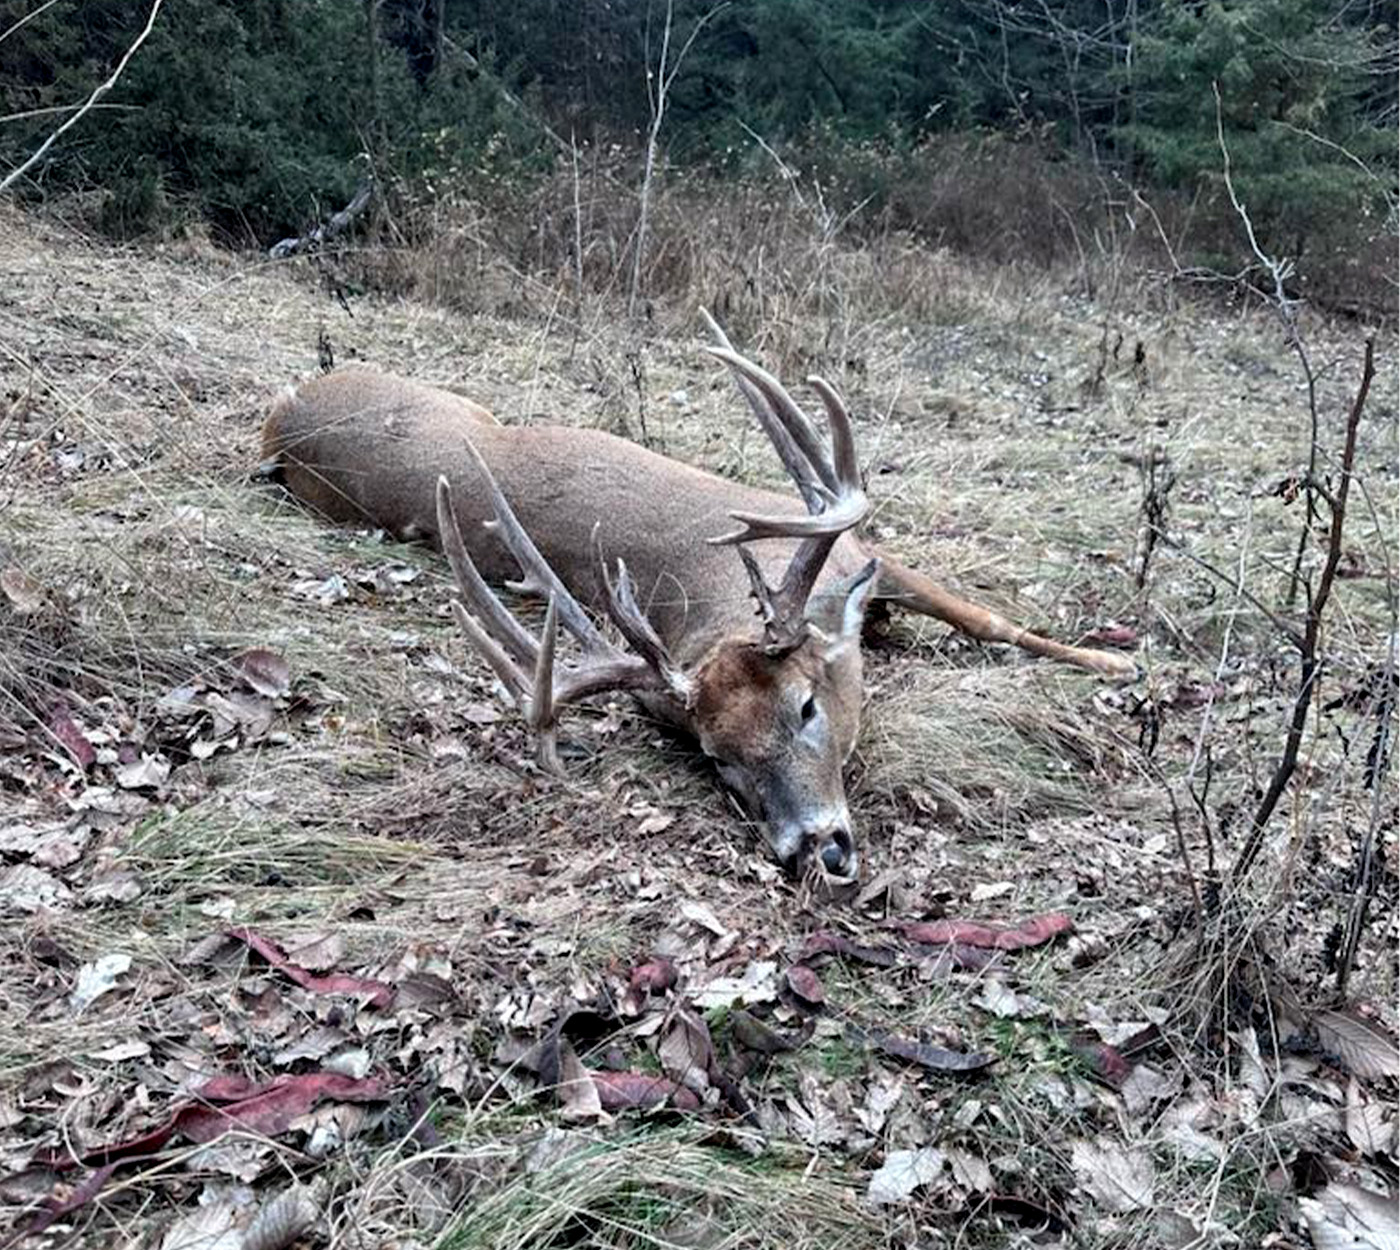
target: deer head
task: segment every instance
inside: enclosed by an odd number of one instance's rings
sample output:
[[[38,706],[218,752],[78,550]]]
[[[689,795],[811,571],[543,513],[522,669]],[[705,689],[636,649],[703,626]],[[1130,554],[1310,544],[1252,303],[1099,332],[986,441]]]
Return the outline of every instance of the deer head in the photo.
[[[740,528],[708,541],[738,548],[762,625],[761,638],[746,630],[720,640],[690,671],[680,671],[636,603],[624,560],[610,570],[599,552],[595,575],[608,616],[632,650],[627,654],[603,637],[525,532],[479,454],[467,448],[493,502],[495,531],[524,573],[515,588],[544,597],[549,605],[539,640],[522,627],[480,577],[462,541],[446,479],[438,481],[439,532],[467,606],[453,602],[454,613],[470,640],[510,690],[538,738],[540,762],[558,772],[554,733],[558,706],[612,688],[640,695],[693,733],[724,781],[766,831],[772,852],[790,873],[812,863],[839,877],[855,877],[860,863],[844,791],[843,768],[856,742],[861,705],[860,633],[866,607],[877,583],[879,560],[871,560],[855,574],[817,589],[820,574],[839,536],[859,522],[869,508],[860,480],[849,415],[837,393],[821,379],[810,379],[826,409],[832,450],[827,456],[810,420],[775,377],[734,351],[718,326],[704,314],[720,345],[710,350],[734,372],[742,392],[777,450],[809,511],[801,518],[731,511]],[[751,544],[784,539],[793,550],[775,587],[767,581]],[[556,672],[556,632],[561,623],[584,650],[581,663]]]

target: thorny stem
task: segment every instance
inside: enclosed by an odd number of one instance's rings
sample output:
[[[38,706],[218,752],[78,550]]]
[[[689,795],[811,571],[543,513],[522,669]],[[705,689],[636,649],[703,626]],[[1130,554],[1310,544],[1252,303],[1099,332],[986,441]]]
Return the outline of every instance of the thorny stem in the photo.
[[[1252,818],[1249,834],[1231,872],[1231,883],[1237,885],[1250,870],[1263,844],[1265,829],[1295,770],[1320,668],[1318,645],[1324,616],[1342,551],[1343,528],[1356,451],[1358,429],[1374,374],[1374,337],[1366,339],[1362,379],[1347,421],[1340,479],[1332,512],[1327,554],[1315,593],[1310,597],[1300,655],[1300,679],[1283,751],[1264,797]]]

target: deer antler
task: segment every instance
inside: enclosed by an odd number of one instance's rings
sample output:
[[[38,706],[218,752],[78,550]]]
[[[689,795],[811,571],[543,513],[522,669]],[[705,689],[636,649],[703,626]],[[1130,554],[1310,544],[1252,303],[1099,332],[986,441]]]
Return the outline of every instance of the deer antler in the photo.
[[[802,539],[776,590],[767,584],[755,559],[742,545],[739,549],[763,618],[769,652],[792,650],[806,635],[805,606],[826,559],[840,534],[857,525],[870,509],[860,476],[849,412],[834,388],[819,376],[807,379],[822,400],[831,436],[832,454],[827,457],[810,419],[775,376],[735,351],[715,321],[702,310],[702,315],[721,346],[706,349],[732,369],[740,389],[775,448],[807,505],[809,516],[799,517],[732,512],[742,528],[708,541],[717,544],[741,544],[764,538],[785,537]]]
[[[509,586],[547,597],[548,606],[541,636],[538,640],[524,628],[480,575],[465,546],[447,478],[438,478],[436,497],[440,538],[465,603],[453,599],[451,608],[466,637],[507,688],[537,738],[537,758],[542,766],[558,775],[564,772],[557,751],[557,709],[562,705],[609,690],[658,691],[687,702],[690,695],[689,681],[672,663],[664,646],[638,607],[624,561],[617,561],[616,578],[610,577],[599,551],[599,580],[605,591],[608,613],[620,632],[639,654],[630,656],[604,638],[529,538],[476,449],[468,442],[466,446],[491,500],[495,520],[487,523],[501,538],[522,571],[522,580]],[[583,647],[582,663],[557,672],[555,656],[559,622]]]

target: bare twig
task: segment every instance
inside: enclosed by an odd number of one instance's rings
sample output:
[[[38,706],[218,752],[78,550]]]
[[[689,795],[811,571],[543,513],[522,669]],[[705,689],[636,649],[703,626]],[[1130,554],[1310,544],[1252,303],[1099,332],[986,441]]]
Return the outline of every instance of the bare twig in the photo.
[[[1273,288],[1268,297],[1280,319],[1290,348],[1298,358],[1307,386],[1310,433],[1308,465],[1304,489],[1305,515],[1285,597],[1286,606],[1292,607],[1302,582],[1302,566],[1312,528],[1319,518],[1318,499],[1315,487],[1319,452],[1319,419],[1317,403],[1317,377],[1298,327],[1295,301],[1287,294],[1286,282],[1295,269],[1290,261],[1276,259],[1265,252],[1258,241],[1252,221],[1234,186],[1229,149],[1224,134],[1222,103],[1218,83],[1213,81],[1212,87],[1215,98],[1217,137],[1222,156],[1224,183],[1233,208],[1243,224],[1252,250],[1272,280]]]
[[[150,35],[164,0],[153,0],[145,26],[123,55],[112,74],[92,92],[88,99],[69,119],[59,126],[29,158],[0,181],[0,193],[5,192],[41,160],[59,138],[79,122],[93,108],[100,98],[109,92],[116,85],[131,59]]]
[[[1319,643],[1323,619],[1342,552],[1343,528],[1356,451],[1358,429],[1374,374],[1374,338],[1367,338],[1361,382],[1348,417],[1338,485],[1332,510],[1327,554],[1316,589],[1309,600],[1300,656],[1300,678],[1283,750],[1267,790],[1252,819],[1249,834],[1231,872],[1231,881],[1238,884],[1250,870],[1263,844],[1264,833],[1272,814],[1293,776],[1320,669]]]
[[[55,4],[58,0],[45,0],[37,8],[17,20],[0,35],[0,43],[2,43],[25,25],[39,16]]]

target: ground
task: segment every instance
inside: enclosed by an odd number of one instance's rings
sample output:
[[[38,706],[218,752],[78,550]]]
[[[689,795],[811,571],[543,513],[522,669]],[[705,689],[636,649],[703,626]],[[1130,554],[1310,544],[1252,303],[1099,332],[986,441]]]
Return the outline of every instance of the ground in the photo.
[[[1253,872],[1222,921],[1209,869],[1229,866],[1278,753],[1297,682],[1286,588],[1304,507],[1288,484],[1307,464],[1308,398],[1276,317],[1141,274],[1087,288],[1082,275],[985,270],[935,251],[827,256],[830,308],[766,301],[735,272],[629,326],[601,296],[580,311],[528,274],[447,307],[362,288],[354,260],[271,263],[189,242],[121,248],[7,210],[0,214],[0,628],[0,895],[7,971],[0,1008],[0,1202],[36,1245],[566,1247],[1303,1245],[1327,1222],[1386,1222],[1370,1205],[1395,1182],[1396,823],[1393,767],[1367,778],[1394,725],[1395,336],[1381,334],[1319,688],[1297,774]],[[538,773],[522,725],[452,625],[446,571],[433,553],[321,523],[255,478],[260,419],[281,385],[316,371],[321,350],[455,388],[512,421],[607,427],[728,476],[778,483],[778,469],[722,369],[701,352],[700,302],[719,309],[736,344],[793,383],[819,368],[848,394],[876,511],[866,530],[893,553],[1048,633],[1133,647],[1145,678],[1123,688],[899,617],[871,625],[865,726],[849,780],[867,873],[856,897],[830,898],[782,878],[692,749],[620,701],[569,713],[567,780]],[[1331,482],[1367,327],[1304,319]],[[1336,948],[1366,838],[1374,843],[1373,895],[1344,1001],[1334,1000]],[[1145,501],[1170,466],[1164,541],[1144,564]],[[1312,536],[1303,567],[1314,584],[1323,546]]]

